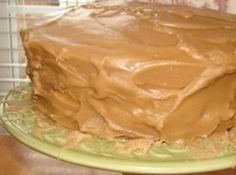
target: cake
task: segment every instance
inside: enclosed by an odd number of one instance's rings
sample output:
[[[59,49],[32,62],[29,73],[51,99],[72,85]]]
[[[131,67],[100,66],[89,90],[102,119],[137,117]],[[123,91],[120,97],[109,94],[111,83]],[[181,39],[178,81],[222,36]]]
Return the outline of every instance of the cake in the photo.
[[[153,5],[134,3],[111,5],[94,3],[70,8],[55,16],[49,17],[22,30],[21,35],[27,59],[27,73],[32,83],[34,107],[36,111],[54,121],[57,125],[94,136],[111,139],[119,137],[131,138],[140,138],[170,142],[175,142],[196,139],[230,131],[236,126],[236,16],[220,13],[214,11],[175,6]]]

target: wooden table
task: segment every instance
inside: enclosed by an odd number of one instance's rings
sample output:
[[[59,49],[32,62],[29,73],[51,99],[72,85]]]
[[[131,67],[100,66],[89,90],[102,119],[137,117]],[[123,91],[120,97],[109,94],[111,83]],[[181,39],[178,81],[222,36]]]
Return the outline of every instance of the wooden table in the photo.
[[[5,135],[0,135],[0,175],[121,175],[121,173],[117,173],[89,168],[67,163],[63,161],[55,159],[37,152],[20,143],[12,137],[8,135],[4,134]],[[199,174],[194,175],[236,175],[236,169],[234,170],[228,170],[216,172]]]

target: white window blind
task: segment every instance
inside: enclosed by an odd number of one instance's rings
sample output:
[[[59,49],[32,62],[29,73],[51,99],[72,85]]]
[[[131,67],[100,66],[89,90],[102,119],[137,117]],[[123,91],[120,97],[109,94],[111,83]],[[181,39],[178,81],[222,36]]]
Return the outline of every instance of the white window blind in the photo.
[[[24,81],[24,77],[20,75],[20,71],[24,65],[23,66],[24,61],[20,60],[19,59],[19,55],[20,51],[18,45],[17,32],[16,17],[11,14],[8,10],[8,7],[12,2],[5,1],[1,0],[0,3],[0,97],[6,94],[7,91],[21,81]]]

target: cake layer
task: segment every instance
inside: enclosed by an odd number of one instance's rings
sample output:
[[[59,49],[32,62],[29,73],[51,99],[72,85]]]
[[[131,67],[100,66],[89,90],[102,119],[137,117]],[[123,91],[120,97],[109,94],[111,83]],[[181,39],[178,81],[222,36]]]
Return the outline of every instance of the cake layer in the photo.
[[[185,7],[136,4],[111,5],[92,4],[68,9],[63,13],[57,16],[53,16],[22,31],[21,34],[28,61],[27,72],[32,82],[34,100],[36,109],[62,126],[105,138],[111,138],[122,136],[133,138],[145,138],[157,140],[174,141],[205,137],[214,133],[229,130],[236,125],[235,113],[236,109],[236,17],[226,14],[220,14],[214,11],[193,9]]]

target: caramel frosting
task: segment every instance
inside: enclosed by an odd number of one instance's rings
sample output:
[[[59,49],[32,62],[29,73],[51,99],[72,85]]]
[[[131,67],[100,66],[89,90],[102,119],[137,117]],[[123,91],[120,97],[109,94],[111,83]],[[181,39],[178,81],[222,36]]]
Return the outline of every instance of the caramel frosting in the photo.
[[[122,136],[129,138],[145,138],[170,142],[204,137],[236,127],[236,16],[223,14],[208,10],[200,10],[186,7],[151,5],[128,3],[129,4],[115,5],[92,4],[69,8],[56,15],[49,16],[45,19],[35,23],[21,32],[23,43],[28,61],[27,72],[32,82],[34,103],[37,110],[49,117],[61,126],[105,138],[112,138]]]

